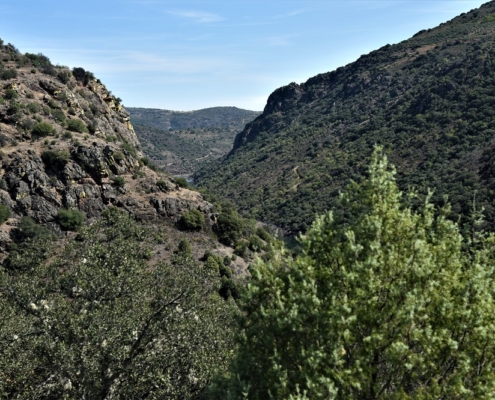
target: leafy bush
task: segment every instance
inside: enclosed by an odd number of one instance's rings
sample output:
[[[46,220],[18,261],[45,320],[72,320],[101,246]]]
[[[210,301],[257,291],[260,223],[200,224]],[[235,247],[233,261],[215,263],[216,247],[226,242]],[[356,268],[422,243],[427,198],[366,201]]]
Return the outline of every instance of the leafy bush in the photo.
[[[236,300],[240,298],[240,295],[242,291],[242,287],[240,283],[236,282],[235,280],[231,278],[226,276],[221,276],[221,286],[219,290],[219,294],[226,300],[230,297]]]
[[[115,151],[112,155],[115,161],[119,162],[124,160],[125,158],[124,154],[120,151]]]
[[[72,69],[72,73],[76,80],[80,82],[84,85],[87,85],[90,81],[90,80],[94,79],[94,75],[92,72],[84,70],[83,68],[77,67]]]
[[[61,209],[58,213],[57,219],[62,229],[68,231],[66,230],[74,231],[78,230],[82,225],[85,219],[84,214],[78,210]]]
[[[41,157],[43,161],[47,166],[55,168],[63,168],[67,163],[70,159],[70,155],[69,151],[65,150],[46,150],[42,153]]]
[[[163,180],[158,180],[156,183],[157,186],[161,191],[166,192],[169,190],[169,186],[167,182]]]
[[[147,261],[146,243],[151,243],[150,230],[138,225],[130,216],[111,210],[91,226],[81,228],[76,240],[72,240],[48,262],[28,272],[17,271],[8,273],[0,267],[0,337],[5,345],[0,346],[0,390],[9,397],[29,399],[43,398],[100,399],[106,398],[125,399],[193,399],[201,396],[214,373],[224,371],[233,347],[233,337],[236,327],[236,308],[233,302],[225,302],[216,294],[219,278],[213,278],[190,259],[178,261],[176,265]]]
[[[62,83],[67,84],[70,80],[71,73],[67,70],[61,70],[57,75],[57,77]]]
[[[0,71],[0,77],[2,80],[6,80],[16,78],[17,76],[17,70],[13,69],[6,69],[2,71]]]
[[[23,217],[13,233],[13,242],[9,246],[9,255],[5,263],[6,268],[12,270],[31,270],[37,268],[47,259],[54,236],[50,230],[43,226],[39,225],[29,217]]]
[[[61,124],[64,124],[66,120],[66,116],[63,110],[59,109],[56,109],[51,113],[55,120],[56,121]]]
[[[0,205],[0,224],[3,224],[11,215],[10,209],[7,207],[1,204]]]
[[[50,135],[54,133],[55,133],[55,129],[50,123],[46,122],[39,122],[34,125],[32,132],[35,135],[43,137]]]
[[[256,235],[252,235],[249,239],[249,243],[248,245],[249,249],[253,251],[254,252],[259,252],[263,249],[264,245],[263,241]]]
[[[239,256],[244,258],[247,257],[248,253],[248,248],[249,242],[244,239],[239,239],[241,240],[236,241],[234,249],[234,253]]]
[[[187,239],[182,239],[179,243],[177,253],[180,256],[187,258],[191,258],[192,256],[192,247],[190,243]]]
[[[270,243],[273,239],[271,235],[262,227],[258,227],[256,230],[256,235],[263,240],[268,243]]]
[[[116,176],[115,178],[114,176],[113,182],[114,186],[119,187],[124,187],[125,185],[125,180],[124,178],[120,176]]]
[[[203,213],[196,209],[192,209],[185,212],[182,216],[180,220],[180,225],[183,229],[190,230],[194,230],[199,231],[204,227],[205,221]]]
[[[154,171],[158,171],[159,169],[159,167],[150,159],[146,157],[144,157],[139,160],[143,163],[142,164],[146,166]]]
[[[41,108],[38,103],[32,102],[31,102],[27,105],[27,109],[30,113],[34,114],[35,113],[39,113],[41,110]]]
[[[231,211],[233,212],[226,212],[222,213],[218,216],[217,221],[215,228],[217,234],[220,241],[225,244],[230,246],[234,244],[241,237],[244,226],[242,221],[237,214],[238,213]]]
[[[121,146],[123,150],[127,151],[132,157],[137,158],[137,152],[135,148],[133,146],[126,142],[123,142]]]
[[[26,130],[27,131],[31,131],[35,124],[35,123],[32,119],[28,118],[25,118],[22,122],[22,128]]]
[[[89,131],[88,130],[85,124],[82,120],[78,119],[69,119],[67,122],[67,128],[69,131],[81,133],[86,133]]]
[[[5,99],[11,100],[19,98],[18,97],[18,92],[13,89],[9,88],[8,90],[7,88],[4,95]]]
[[[190,187],[189,183],[187,182],[186,178],[180,177],[174,179],[174,182],[180,187],[189,189]]]

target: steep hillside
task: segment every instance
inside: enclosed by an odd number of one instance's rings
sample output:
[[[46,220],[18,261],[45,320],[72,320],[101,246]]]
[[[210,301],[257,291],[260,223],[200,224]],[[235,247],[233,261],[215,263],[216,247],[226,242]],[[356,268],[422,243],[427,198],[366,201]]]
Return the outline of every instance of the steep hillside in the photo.
[[[105,210],[112,206],[125,210],[148,226],[160,230],[161,243],[154,248],[161,259],[170,260],[180,241],[185,238],[192,243],[193,256],[197,260],[208,250],[214,249],[217,255],[232,257],[235,249],[220,244],[213,233],[218,212],[200,193],[190,190],[185,184],[157,171],[152,162],[143,156],[128,113],[117,98],[91,73],[81,68],[70,69],[54,65],[42,54],[21,54],[12,44],[6,45],[0,40],[0,262],[4,261],[13,250],[17,251],[23,239],[19,235],[27,225],[35,223],[54,232],[61,238],[72,235],[62,231],[73,230],[85,220],[89,223],[96,221]],[[230,267],[242,275],[248,265],[240,256]],[[31,251],[25,245],[26,250],[18,254],[17,264],[26,264]],[[239,254],[249,257],[250,251]]]
[[[434,189],[433,201],[442,204],[444,195],[449,195],[454,216],[469,213],[475,198],[477,207],[484,206],[489,224],[493,222],[495,183],[493,162],[495,155],[495,1],[434,28],[419,32],[410,39],[395,45],[387,45],[335,71],[319,75],[300,85],[292,83],[275,91],[269,98],[263,114],[250,124],[236,137],[233,151],[227,156],[196,174],[195,179],[204,186],[233,200],[244,210],[249,210],[262,220],[273,222],[293,232],[304,231],[317,213],[333,206],[340,190],[350,179],[359,180],[375,144],[383,145],[398,170],[398,181],[402,189],[411,186],[425,194],[427,186]]]
[[[234,107],[215,107],[206,109],[188,112],[181,112],[165,110],[140,108],[128,108],[135,130],[143,149],[144,154],[168,172],[174,175],[189,175],[196,171],[203,163],[227,154],[231,150],[235,136],[244,128],[245,124],[251,121],[261,113],[245,110]]]

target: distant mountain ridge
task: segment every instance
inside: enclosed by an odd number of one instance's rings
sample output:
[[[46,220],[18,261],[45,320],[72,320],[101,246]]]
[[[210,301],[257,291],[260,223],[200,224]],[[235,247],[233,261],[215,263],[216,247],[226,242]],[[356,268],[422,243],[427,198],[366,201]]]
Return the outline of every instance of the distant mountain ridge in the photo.
[[[214,107],[205,109],[185,112],[166,110],[142,108],[128,108],[137,135],[142,145],[144,153],[160,166],[173,175],[191,175],[202,163],[226,154],[232,149],[234,137],[244,128],[245,124],[253,120],[260,112],[245,110],[234,107]]]
[[[165,130],[169,129],[176,130],[199,128],[222,128],[243,130],[245,124],[260,114],[260,112],[241,109],[236,107],[214,107],[191,111],[177,111],[148,108],[139,108],[127,107],[133,122],[137,124],[146,125]]]
[[[262,114],[237,135],[232,152],[226,157],[198,172],[194,177],[200,184],[233,200],[244,210],[248,210],[261,220],[275,223],[293,232],[304,231],[316,215],[334,206],[339,192],[351,179],[358,180],[365,174],[367,161],[375,144],[383,145],[398,170],[398,182],[402,188],[414,187],[424,194],[428,186],[435,190],[434,201],[442,204],[444,195],[449,195],[454,215],[466,215],[472,207],[474,196],[478,206],[483,206],[490,224],[494,217],[495,169],[492,165],[495,158],[495,5],[492,1],[435,28],[419,32],[410,39],[395,45],[388,45],[361,57],[355,62],[328,73],[320,74],[299,85],[292,83],[272,93]]]

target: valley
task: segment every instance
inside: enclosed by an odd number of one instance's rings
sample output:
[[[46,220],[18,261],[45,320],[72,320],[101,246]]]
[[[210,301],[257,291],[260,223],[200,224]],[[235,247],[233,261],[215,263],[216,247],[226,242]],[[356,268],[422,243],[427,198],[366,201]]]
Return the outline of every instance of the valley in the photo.
[[[244,110],[233,107],[215,107],[207,109],[185,112],[138,108],[128,108],[137,135],[143,148],[143,152],[159,166],[174,176],[190,176],[204,164],[210,161],[225,155],[232,149],[234,138],[243,128],[245,124],[260,114],[259,112]]]
[[[81,67],[55,66],[45,54],[24,53],[0,39],[0,397],[7,399],[172,399],[176,400],[341,399],[492,399],[495,392],[495,115],[495,0],[396,44],[388,44],[342,67],[273,90],[262,112],[226,106],[184,111],[125,106],[95,74]],[[207,25],[225,20],[210,13],[165,12]],[[138,53],[140,59],[154,61],[147,69],[170,68],[169,60]],[[199,68],[219,68],[207,61],[189,70],[192,83]],[[305,12],[295,11],[270,19],[270,25]],[[289,46],[288,38],[266,41],[276,47]],[[130,63],[111,72],[136,68]],[[234,74],[229,82],[249,77]],[[207,36],[194,37],[200,44]]]

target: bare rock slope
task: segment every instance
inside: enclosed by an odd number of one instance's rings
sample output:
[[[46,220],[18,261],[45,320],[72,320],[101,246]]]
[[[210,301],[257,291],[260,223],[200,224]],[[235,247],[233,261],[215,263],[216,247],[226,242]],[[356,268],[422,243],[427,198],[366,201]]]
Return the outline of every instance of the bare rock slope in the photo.
[[[57,214],[61,208],[81,210],[89,219],[97,217],[109,206],[117,206],[125,209],[144,220],[165,219],[173,223],[177,221],[186,210],[199,209],[210,222],[212,205],[203,200],[201,194],[180,187],[170,178],[153,170],[152,166],[142,154],[139,142],[130,121],[129,114],[107,88],[89,72],[81,68],[70,70],[65,67],[53,66],[44,55],[22,54],[12,45],[5,45],[0,41],[0,203],[9,208],[12,215],[11,226],[22,216],[29,216],[37,222],[57,230]],[[5,239],[9,224],[3,224],[0,236]]]

